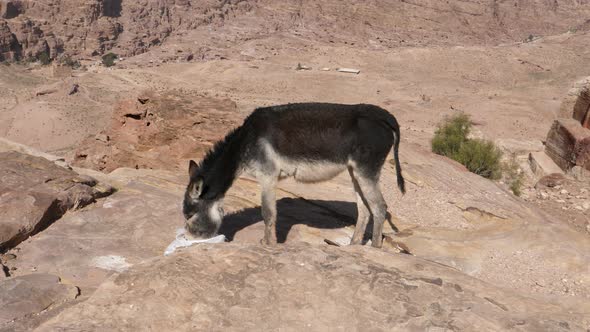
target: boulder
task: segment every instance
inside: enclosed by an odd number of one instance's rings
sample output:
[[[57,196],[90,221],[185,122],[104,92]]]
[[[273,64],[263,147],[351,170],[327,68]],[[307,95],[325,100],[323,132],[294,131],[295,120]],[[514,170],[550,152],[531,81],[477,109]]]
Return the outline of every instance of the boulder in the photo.
[[[575,83],[573,88],[569,90],[561,105],[558,115],[559,118],[573,119],[575,120],[584,127],[590,129],[590,77],[581,80]]]
[[[580,166],[590,170],[590,130],[581,126],[579,121],[574,119],[557,119],[553,124],[548,134],[546,144],[546,153],[564,170],[569,170],[575,166]]]
[[[80,176],[73,171],[59,166],[45,158],[32,156],[13,151],[8,152],[0,152],[0,252],[13,247],[28,237],[35,234],[49,226],[70,209],[76,209],[94,202],[96,198],[109,194],[109,188],[96,187],[96,181]]]
[[[529,141],[513,139],[499,139],[495,140],[496,146],[507,156],[513,155],[516,157],[522,157],[526,158],[531,152],[543,151],[544,147],[542,142],[534,140]]]
[[[551,173],[553,174],[546,175],[539,179],[535,185],[535,188],[538,189],[547,188],[551,188],[562,185],[567,181],[567,178],[562,174],[564,173]]]
[[[529,154],[529,164],[533,173],[537,177],[543,177],[543,176],[555,173],[563,173],[562,169],[543,151],[539,151],[537,152],[533,152]]]
[[[368,247],[318,247],[305,244],[294,244],[271,248],[258,245],[218,244],[193,247],[172,255],[146,261],[110,278],[85,302],[66,310],[39,327],[36,331],[150,330],[205,331],[343,331],[348,330],[397,331],[471,330],[478,331],[541,330],[562,331],[586,329],[588,322],[588,306],[575,309],[575,313],[568,313],[572,308],[554,303],[526,298],[467,276],[451,268],[411,256],[393,254]]]
[[[60,278],[54,275],[39,273],[10,278],[0,281],[0,309],[0,329],[7,323],[17,320],[21,320],[29,316],[33,315],[60,305],[65,302],[73,300],[79,295],[78,288],[74,286],[61,283]]]

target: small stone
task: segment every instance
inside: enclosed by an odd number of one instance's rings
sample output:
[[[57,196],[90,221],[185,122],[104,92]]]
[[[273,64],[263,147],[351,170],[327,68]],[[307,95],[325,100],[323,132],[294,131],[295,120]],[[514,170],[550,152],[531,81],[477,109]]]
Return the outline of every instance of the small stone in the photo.
[[[568,191],[564,189],[563,188],[560,192],[560,194],[565,195],[569,194],[568,193]]]
[[[581,206],[575,206],[574,208],[577,210],[584,211],[582,210],[586,210]]]
[[[2,258],[4,262],[7,262],[13,260],[17,258],[17,256],[11,253],[7,253],[9,254],[5,254]]]
[[[549,195],[545,192],[541,192],[540,195],[541,198],[544,199],[548,199]]]
[[[582,208],[585,210],[586,210],[590,209],[590,202],[585,202],[582,204]]]
[[[566,202],[564,201],[566,200],[560,199],[559,199],[554,202],[561,203],[562,203],[562,204]]]
[[[104,134],[99,134],[95,136],[95,139],[102,142],[106,143],[110,141],[110,137],[108,135]]]

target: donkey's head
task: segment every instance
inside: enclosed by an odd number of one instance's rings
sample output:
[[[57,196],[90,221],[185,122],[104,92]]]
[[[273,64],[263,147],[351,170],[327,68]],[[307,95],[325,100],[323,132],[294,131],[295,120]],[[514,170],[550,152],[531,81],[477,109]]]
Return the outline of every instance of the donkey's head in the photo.
[[[189,164],[189,173],[190,179],[184,196],[183,207],[183,213],[186,220],[185,228],[194,236],[205,238],[210,238],[216,234],[221,224],[224,214],[221,199],[208,199],[204,197],[208,189],[206,183],[206,179],[199,174],[199,167],[192,159]]]

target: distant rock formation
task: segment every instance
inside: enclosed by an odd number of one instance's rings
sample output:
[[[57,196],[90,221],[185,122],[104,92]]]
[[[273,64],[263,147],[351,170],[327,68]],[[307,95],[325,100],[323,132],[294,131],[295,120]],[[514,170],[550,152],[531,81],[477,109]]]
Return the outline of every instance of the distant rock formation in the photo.
[[[590,4],[582,4],[576,0],[558,0],[549,2],[519,1],[518,4],[484,1],[397,1],[381,0],[370,2],[304,0],[273,1],[269,0],[255,1],[233,0],[229,1],[145,0],[131,1],[107,0],[0,0],[0,61],[36,57],[45,52],[52,59],[63,53],[82,56],[99,55],[112,50],[125,57],[142,53],[174,36],[183,36],[189,31],[208,26],[214,34],[222,26],[234,26],[222,33],[231,35],[230,42],[258,38],[279,32],[303,37],[307,36],[326,42],[354,45],[369,44],[379,47],[393,47],[424,44],[479,44],[522,41],[528,36],[533,36],[562,33],[569,29],[586,30],[589,24],[583,20],[590,16]],[[199,39],[200,44],[215,43]]]

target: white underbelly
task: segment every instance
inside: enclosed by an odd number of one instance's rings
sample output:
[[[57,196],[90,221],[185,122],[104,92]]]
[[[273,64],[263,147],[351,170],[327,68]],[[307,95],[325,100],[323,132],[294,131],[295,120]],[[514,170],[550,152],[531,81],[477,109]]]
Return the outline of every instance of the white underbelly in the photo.
[[[279,177],[281,179],[289,177],[293,177],[296,181],[309,183],[326,181],[333,178],[348,168],[346,165],[327,162],[319,162],[298,162],[285,164],[281,165],[281,171]]]

